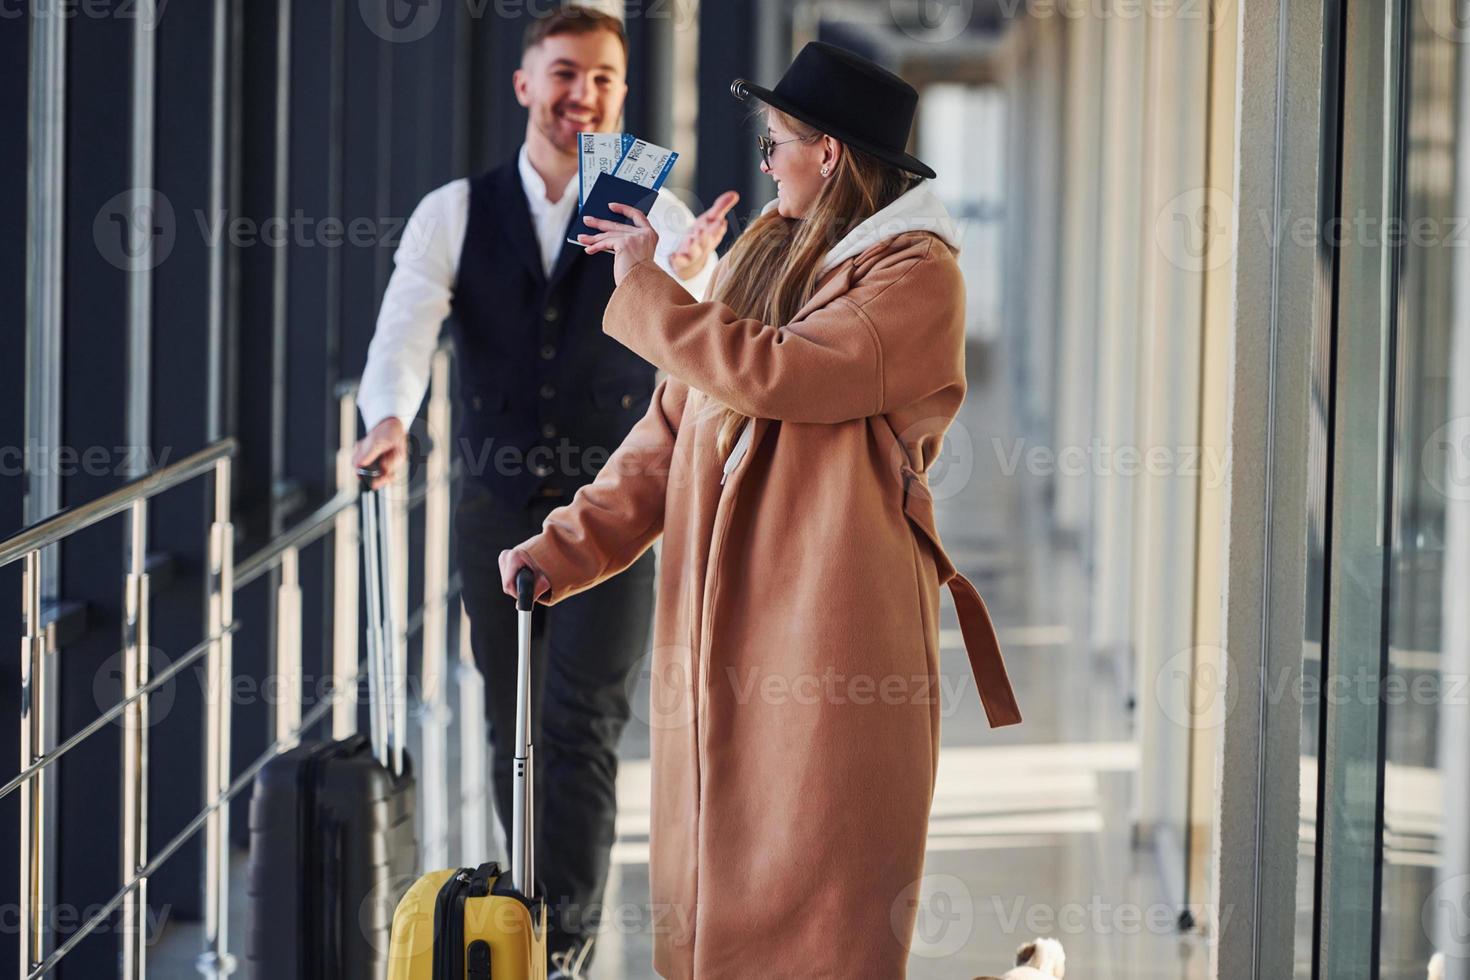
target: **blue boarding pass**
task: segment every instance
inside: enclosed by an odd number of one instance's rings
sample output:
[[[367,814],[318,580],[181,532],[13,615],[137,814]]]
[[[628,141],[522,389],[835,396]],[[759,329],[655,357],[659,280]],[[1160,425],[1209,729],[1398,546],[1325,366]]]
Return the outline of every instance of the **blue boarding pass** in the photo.
[[[635,138],[631,134],[617,133],[579,133],[579,208],[584,205],[596,180],[601,174],[613,172],[626,153],[635,144]]]
[[[677,152],[637,138],[623,155],[613,172],[615,176],[655,191],[662,186],[678,158]]]
[[[577,234],[596,234],[584,221],[589,216],[626,224],[628,219],[610,210],[609,204],[616,202],[635,207],[648,213],[677,161],[678,152],[620,133],[579,133],[579,217],[566,241],[577,245]]]

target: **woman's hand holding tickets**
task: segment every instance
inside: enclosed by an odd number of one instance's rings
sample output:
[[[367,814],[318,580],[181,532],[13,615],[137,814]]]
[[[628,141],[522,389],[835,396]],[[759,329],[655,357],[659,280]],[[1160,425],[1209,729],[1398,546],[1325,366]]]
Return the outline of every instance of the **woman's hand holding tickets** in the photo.
[[[577,240],[586,247],[587,255],[609,250],[615,254],[614,275],[616,283],[620,284],[633,267],[643,261],[654,258],[659,238],[644,213],[631,206],[613,202],[608,205],[611,210],[632,220],[632,225],[591,217],[585,219],[587,224],[600,232],[595,235],[580,235]],[[718,198],[712,207],[697,217],[671,257],[671,267],[682,278],[689,278],[699,273],[711,254],[727,232],[727,215],[740,198],[735,191],[727,191]]]
[[[591,217],[584,218],[586,223],[600,232],[595,235],[578,235],[578,241],[586,247],[586,255],[610,250],[615,255],[614,278],[618,285],[639,262],[654,258],[659,238],[644,213],[629,205],[611,202],[608,209],[631,219],[632,225]]]

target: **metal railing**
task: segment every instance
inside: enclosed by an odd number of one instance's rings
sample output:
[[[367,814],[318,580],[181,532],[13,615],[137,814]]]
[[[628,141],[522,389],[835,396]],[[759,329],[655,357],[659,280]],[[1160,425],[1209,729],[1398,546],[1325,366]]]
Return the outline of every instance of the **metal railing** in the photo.
[[[230,480],[237,441],[227,438],[91,501],[31,525],[0,543],[0,566],[23,560],[22,605],[24,617],[20,702],[20,771],[0,789],[0,798],[20,793],[20,975],[27,980],[47,975],[82,940],[119,911],[120,974],[127,980],[142,980],[146,972],[145,928],[148,878],[195,835],[204,831],[204,944],[196,965],[206,977],[226,977],[237,968],[228,930],[230,889],[229,802],[249,787],[261,767],[331,713],[331,737],[344,738],[357,730],[356,694],[362,680],[358,647],[359,538],[357,477],[350,461],[357,431],[354,382],[338,386],[339,442],[335,495],[248,558],[234,562]],[[458,713],[448,706],[448,617],[459,588],[448,572],[451,488],[456,472],[450,461],[449,345],[443,344],[433,357],[428,413],[430,432],[444,434],[430,445],[423,484],[411,491],[402,471],[389,518],[394,547],[389,572],[400,657],[412,632],[421,631],[422,666],[416,718],[420,735],[420,853],[427,868],[449,864],[450,817],[459,813],[462,848],[472,861],[484,860],[491,845],[485,759],[482,683],[469,651],[468,624],[462,614],[457,662]],[[46,688],[47,629],[42,619],[41,550],[83,529],[124,512],[129,518],[127,573],[123,583],[123,699],[54,748],[43,745],[53,693]],[[119,890],[60,943],[49,949],[45,910],[47,798],[42,774],[88,737],[122,719],[121,880]],[[148,677],[149,599],[146,563],[148,500],[170,488],[212,474],[215,512],[207,533],[206,637],[156,676]],[[201,659],[205,665],[203,807],[178,834],[150,853],[148,830],[148,697]],[[278,568],[274,602],[276,628],[272,672],[277,682],[270,746],[238,775],[229,772],[233,674],[234,593]],[[332,691],[305,713],[303,707],[300,551],[330,534],[333,542]],[[421,501],[425,508],[423,600],[410,617],[408,608],[408,512]],[[460,721],[460,795],[451,807],[448,774],[449,728]]]

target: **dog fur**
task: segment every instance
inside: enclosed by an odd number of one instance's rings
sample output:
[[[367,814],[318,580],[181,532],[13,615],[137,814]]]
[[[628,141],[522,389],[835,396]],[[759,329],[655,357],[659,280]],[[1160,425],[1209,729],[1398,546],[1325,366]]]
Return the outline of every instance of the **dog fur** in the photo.
[[[1016,956],[1016,966],[1001,977],[980,977],[975,980],[1062,980],[1065,975],[1065,953],[1059,941],[1051,938],[1038,938],[1019,947]]]

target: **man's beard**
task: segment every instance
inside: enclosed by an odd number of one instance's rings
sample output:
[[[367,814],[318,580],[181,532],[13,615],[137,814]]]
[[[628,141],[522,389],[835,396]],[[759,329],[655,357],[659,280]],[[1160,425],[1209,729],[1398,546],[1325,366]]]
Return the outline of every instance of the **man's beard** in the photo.
[[[547,109],[538,122],[538,127],[543,135],[559,152],[570,155],[575,155],[578,150],[577,136],[575,131],[568,131],[563,129],[561,117],[557,113],[555,109]]]

